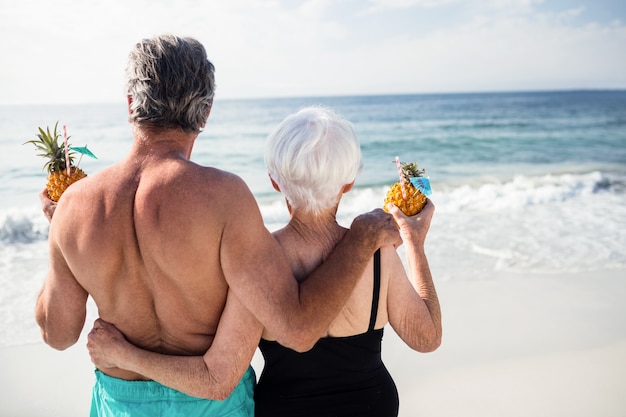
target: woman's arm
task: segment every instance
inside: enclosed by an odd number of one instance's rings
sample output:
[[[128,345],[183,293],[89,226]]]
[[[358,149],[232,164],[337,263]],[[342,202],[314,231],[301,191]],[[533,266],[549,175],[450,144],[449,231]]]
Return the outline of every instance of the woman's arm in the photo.
[[[389,210],[394,217],[399,227],[401,236],[405,247],[409,279],[396,253],[396,260],[391,262],[391,274],[387,296],[388,300],[387,304],[390,323],[399,336],[413,349],[422,352],[432,352],[440,346],[442,337],[441,312],[439,302],[426,256],[424,250],[424,244],[434,210],[434,206],[430,199],[420,213],[411,217],[406,216],[396,207],[390,204]]]
[[[94,327],[89,334],[87,346],[93,363],[98,367],[104,369],[114,367],[133,371],[167,386],[195,397],[220,400],[227,398],[235,388],[250,364],[260,338],[263,329],[261,325],[232,292],[229,292],[226,305],[223,313],[212,345],[203,356],[176,356],[157,353],[141,349],[129,343],[114,326],[100,319],[96,320]]]

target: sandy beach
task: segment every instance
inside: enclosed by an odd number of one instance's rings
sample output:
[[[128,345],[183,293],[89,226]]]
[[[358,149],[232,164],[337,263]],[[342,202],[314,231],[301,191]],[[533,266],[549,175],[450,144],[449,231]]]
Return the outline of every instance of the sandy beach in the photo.
[[[401,403],[401,416],[473,416],[477,417],[496,416],[572,417],[577,416],[626,416],[626,400],[623,393],[626,382],[626,307],[622,301],[626,295],[625,270],[616,270],[566,276],[540,275],[503,277],[470,283],[444,283],[439,286],[444,318],[444,342],[438,351],[425,355],[414,354],[395,341],[387,346],[385,359],[399,388]]]
[[[495,275],[478,281],[451,280],[437,283],[444,316],[444,338],[442,347],[432,354],[420,354],[409,350],[388,326],[384,341],[384,359],[400,391],[400,416],[446,417],[459,415],[481,417],[523,416],[544,417],[626,416],[626,397],[622,394],[626,383],[626,291],[625,269],[556,275]],[[1,383],[4,388],[3,400],[0,404],[0,415],[10,417],[61,417],[84,416],[88,414],[93,374],[83,336],[76,346],[59,353],[43,344],[0,348]],[[259,370],[263,361],[257,356],[252,364]]]

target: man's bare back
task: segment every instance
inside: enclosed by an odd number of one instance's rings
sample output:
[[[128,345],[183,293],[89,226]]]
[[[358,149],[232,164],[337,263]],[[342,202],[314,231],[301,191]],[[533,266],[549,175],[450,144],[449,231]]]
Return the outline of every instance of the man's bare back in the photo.
[[[131,342],[146,349],[162,353],[195,355],[202,354],[209,348],[225,303],[228,288],[220,264],[220,241],[225,225],[229,222],[232,204],[249,204],[250,200],[233,201],[227,197],[237,195],[242,183],[237,177],[219,170],[198,166],[164,145],[163,155],[157,154],[162,150],[151,147],[148,155],[139,147],[124,161],[86,179],[69,190],[56,210],[51,236],[63,249],[63,255],[80,285],[92,296],[98,307],[100,318],[115,324]],[[126,379],[135,379],[139,377],[119,370],[107,370],[108,374]]]

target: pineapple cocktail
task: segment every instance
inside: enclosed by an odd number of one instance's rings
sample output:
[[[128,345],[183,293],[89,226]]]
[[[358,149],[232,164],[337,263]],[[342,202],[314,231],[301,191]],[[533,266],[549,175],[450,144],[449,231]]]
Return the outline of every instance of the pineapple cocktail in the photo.
[[[431,194],[430,184],[428,178],[424,177],[425,170],[418,168],[417,162],[406,163],[400,162],[397,156],[395,162],[398,169],[399,181],[392,185],[385,197],[383,207],[384,212],[388,212],[386,207],[388,203],[392,203],[398,207],[406,216],[412,216],[420,212],[426,203],[427,196]]]
[[[37,155],[47,159],[44,168],[48,173],[46,189],[47,187],[49,198],[57,203],[64,191],[73,183],[87,176],[87,174],[74,163],[74,156],[76,152],[96,158],[86,147],[70,147],[68,141],[69,138],[66,133],[64,125],[64,140],[59,143],[59,139],[62,135],[57,131],[58,123],[57,121],[52,134],[48,126],[45,130],[39,127],[38,139],[25,142],[34,144],[37,150],[41,152]]]

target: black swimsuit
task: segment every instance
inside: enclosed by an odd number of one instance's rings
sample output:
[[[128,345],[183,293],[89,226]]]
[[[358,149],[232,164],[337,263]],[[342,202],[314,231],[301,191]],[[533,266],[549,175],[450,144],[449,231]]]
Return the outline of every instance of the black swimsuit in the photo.
[[[265,360],[265,365],[255,392],[255,416],[260,417],[291,417],[302,416],[321,417],[358,416],[395,417],[398,413],[398,396],[396,387],[381,358],[381,345],[384,328],[374,329],[376,318],[380,288],[380,250],[374,256],[374,289],[369,328],[366,333],[344,337],[328,337],[320,339],[311,350],[301,353],[288,349],[273,341],[261,340],[259,346]]]

